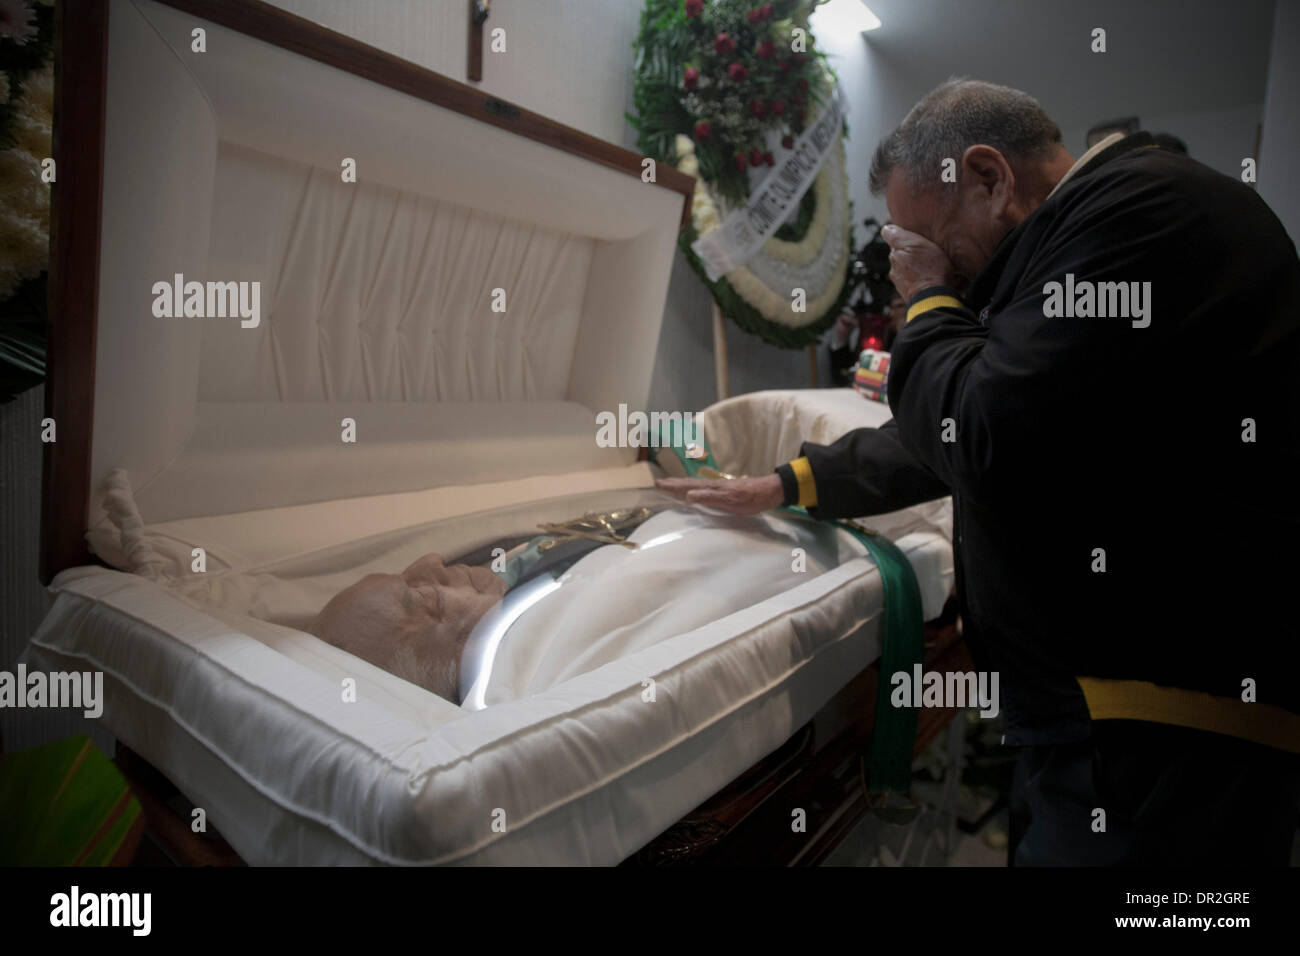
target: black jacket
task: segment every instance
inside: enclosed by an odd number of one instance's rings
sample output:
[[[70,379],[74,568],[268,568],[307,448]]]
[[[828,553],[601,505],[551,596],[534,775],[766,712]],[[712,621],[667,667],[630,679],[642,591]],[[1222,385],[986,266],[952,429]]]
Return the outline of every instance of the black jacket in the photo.
[[[1008,744],[1077,740],[1088,733],[1089,713],[1077,677],[1137,680],[1241,701],[1245,680],[1255,681],[1257,702],[1300,713],[1300,618],[1291,595],[1300,585],[1300,260],[1281,223],[1251,188],[1187,158],[1152,146],[1150,135],[1139,132],[1098,155],[1003,240],[962,301],[918,312],[894,342],[888,394],[896,422],[850,433],[831,446],[803,445],[815,481],[819,517],[870,515],[953,493],[959,597],[976,666],[999,670]],[[1150,283],[1149,324],[1123,317],[1051,317],[1045,314],[1048,284],[1068,281]],[[912,301],[942,302],[956,292],[930,288]]]

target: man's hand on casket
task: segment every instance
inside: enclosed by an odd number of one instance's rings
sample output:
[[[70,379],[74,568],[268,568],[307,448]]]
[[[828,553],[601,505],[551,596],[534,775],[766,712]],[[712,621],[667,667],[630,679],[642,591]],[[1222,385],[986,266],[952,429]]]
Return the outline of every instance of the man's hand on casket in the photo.
[[[692,504],[707,506],[738,515],[753,515],[783,505],[784,493],[780,476],[774,473],[768,475],[724,480],[712,480],[696,478],[668,478],[655,480],[659,490]]]

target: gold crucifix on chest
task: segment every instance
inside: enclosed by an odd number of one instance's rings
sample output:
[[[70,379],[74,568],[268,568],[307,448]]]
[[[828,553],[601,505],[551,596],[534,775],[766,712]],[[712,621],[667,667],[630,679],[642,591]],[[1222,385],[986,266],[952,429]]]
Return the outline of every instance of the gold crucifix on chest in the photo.
[[[626,533],[650,516],[649,508],[620,509],[601,513],[592,513],[561,523],[541,523],[538,528],[554,537],[539,544],[539,551],[546,551],[559,542],[580,538],[621,545],[626,548],[635,549],[636,545],[626,539]]]

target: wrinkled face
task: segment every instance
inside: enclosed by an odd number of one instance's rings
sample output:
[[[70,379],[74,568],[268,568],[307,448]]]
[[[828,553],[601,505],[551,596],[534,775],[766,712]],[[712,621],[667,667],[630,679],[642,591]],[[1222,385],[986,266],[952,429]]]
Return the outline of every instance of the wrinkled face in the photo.
[[[1015,196],[1015,175],[999,153],[992,162],[981,155],[974,157],[974,169],[969,161],[962,168],[956,190],[944,189],[937,184],[913,194],[900,167],[895,169],[886,186],[886,200],[892,221],[906,230],[917,233],[940,247],[954,266],[965,284],[969,284],[989,260],[1000,241],[1013,226],[1024,219],[1027,213]]]
[[[313,631],[319,637],[387,671],[419,685],[456,703],[460,662],[464,645],[475,624],[507,591],[503,580],[486,568],[461,565],[446,566],[441,555],[429,553],[398,574],[370,574],[334,597],[321,611]]]

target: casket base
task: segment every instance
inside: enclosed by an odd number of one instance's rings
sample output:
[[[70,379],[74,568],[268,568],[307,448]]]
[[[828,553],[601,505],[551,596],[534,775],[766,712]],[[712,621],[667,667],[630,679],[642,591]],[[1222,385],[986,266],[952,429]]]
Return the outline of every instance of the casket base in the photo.
[[[192,828],[192,807],[173,783],[150,763],[118,741],[115,747],[114,762],[140,803],[145,821],[145,837],[135,860],[135,865],[219,866],[224,867],[246,865],[235,850],[216,833],[195,833]]]
[[[822,863],[868,811],[860,774],[860,756],[869,749],[879,678],[878,665],[872,665],[852,680],[806,724],[792,738],[625,861],[624,866],[719,865],[767,865],[812,866]],[[176,787],[156,768],[119,742],[114,760],[143,806],[147,835],[168,859],[137,859],[142,863],[170,862],[183,866],[240,866],[246,863],[220,835],[193,833],[189,809]],[[973,668],[950,601],[942,617],[926,624],[925,670],[965,671]],[[930,708],[920,711],[914,754],[920,754],[957,713],[955,709]],[[790,828],[790,808],[806,809],[809,831],[795,834]]]
[[[879,677],[878,664],[873,664],[850,682],[784,745],[776,750],[623,863],[630,866],[705,865],[757,865],[814,866],[823,863],[868,811],[860,769],[860,758],[870,747]],[[941,617],[925,625],[925,669],[944,672],[974,669],[956,621],[955,602],[950,600]],[[913,754],[919,755],[958,712],[956,708],[928,708],[920,711]],[[807,810],[808,832],[792,832],[791,808]]]

